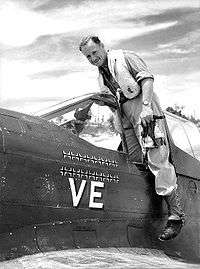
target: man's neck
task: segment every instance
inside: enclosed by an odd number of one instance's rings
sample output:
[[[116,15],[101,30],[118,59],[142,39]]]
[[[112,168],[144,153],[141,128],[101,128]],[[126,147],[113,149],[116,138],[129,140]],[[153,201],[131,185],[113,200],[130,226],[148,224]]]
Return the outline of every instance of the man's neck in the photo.
[[[107,69],[108,67],[108,58],[107,56],[104,62],[100,67],[100,69]]]

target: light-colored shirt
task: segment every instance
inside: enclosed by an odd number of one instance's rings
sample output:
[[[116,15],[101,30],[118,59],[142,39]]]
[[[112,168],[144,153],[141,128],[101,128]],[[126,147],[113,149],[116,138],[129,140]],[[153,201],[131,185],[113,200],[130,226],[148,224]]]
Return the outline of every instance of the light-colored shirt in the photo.
[[[131,51],[125,50],[123,50],[124,55],[126,63],[127,63],[128,69],[131,74],[138,83],[140,83],[143,79],[147,78],[151,78],[154,79],[153,75],[148,68],[146,64],[138,55]]]

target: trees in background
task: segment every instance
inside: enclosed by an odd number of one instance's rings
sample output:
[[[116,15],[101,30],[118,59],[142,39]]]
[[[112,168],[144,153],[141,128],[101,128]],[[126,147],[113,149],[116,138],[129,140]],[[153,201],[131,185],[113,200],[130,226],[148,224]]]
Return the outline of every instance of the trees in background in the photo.
[[[166,111],[170,112],[171,113],[179,116],[185,119],[189,120],[194,123],[200,128],[200,119],[196,119],[194,116],[190,115],[191,116],[186,116],[183,112],[184,106],[174,105],[174,107],[167,107]]]

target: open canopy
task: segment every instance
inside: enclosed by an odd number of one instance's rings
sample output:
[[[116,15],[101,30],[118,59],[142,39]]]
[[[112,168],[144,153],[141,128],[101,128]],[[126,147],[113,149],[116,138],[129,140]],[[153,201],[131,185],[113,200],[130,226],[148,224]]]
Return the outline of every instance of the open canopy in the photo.
[[[200,160],[200,133],[196,125],[188,120],[185,119],[171,113],[165,111],[166,118],[169,129],[172,139],[175,145],[192,156]],[[77,108],[82,108],[86,106],[97,97],[99,93],[92,93],[72,98],[69,99],[57,104],[47,108],[39,111],[36,115],[47,120],[52,121],[58,125],[63,125],[63,120],[67,122],[74,119],[74,113]],[[110,115],[110,111],[104,107],[104,109],[100,108],[95,104],[93,107],[93,112],[96,122],[100,118],[102,126],[102,120],[106,121],[108,117],[107,115]],[[105,139],[105,144],[106,144],[112,147],[110,143]],[[90,142],[94,140],[91,136],[90,138]],[[104,128],[104,137],[106,131]],[[118,142],[120,139],[118,136]],[[96,145],[99,146],[98,142]],[[63,118],[61,122],[62,116]],[[112,142],[114,138],[113,136]]]

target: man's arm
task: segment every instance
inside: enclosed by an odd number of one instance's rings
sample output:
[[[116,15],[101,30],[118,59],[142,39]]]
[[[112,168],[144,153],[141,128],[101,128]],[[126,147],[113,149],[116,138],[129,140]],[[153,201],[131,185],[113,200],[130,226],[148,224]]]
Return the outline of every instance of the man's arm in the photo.
[[[124,54],[127,65],[129,71],[133,77],[141,87],[143,97],[142,102],[143,103],[142,107],[142,111],[140,116],[143,126],[146,126],[153,118],[153,112],[151,108],[151,104],[153,92],[153,84],[154,78],[152,74],[149,70],[144,61],[138,56],[134,53],[130,51],[124,51]]]
[[[141,86],[143,95],[142,102],[142,111],[140,116],[142,124],[144,127],[153,120],[153,112],[151,108],[151,104],[153,92],[153,79],[149,78],[148,78],[141,80]]]
[[[147,79],[143,79],[141,82],[141,86],[143,95],[143,104],[145,101],[148,102],[150,104],[151,104],[153,93],[153,79],[149,78],[145,78]]]

